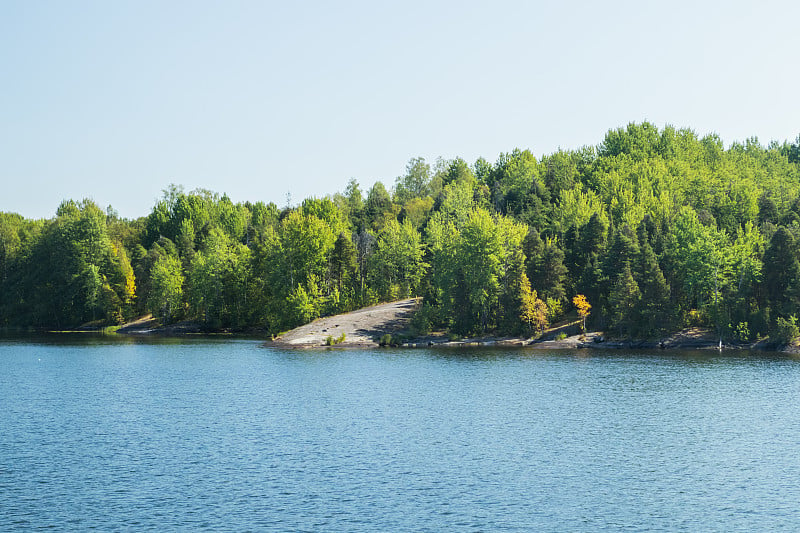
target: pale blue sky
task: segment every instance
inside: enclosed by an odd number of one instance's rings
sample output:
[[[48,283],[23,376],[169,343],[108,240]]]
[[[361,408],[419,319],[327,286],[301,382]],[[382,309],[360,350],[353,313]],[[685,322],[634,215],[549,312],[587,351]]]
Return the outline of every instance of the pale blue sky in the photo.
[[[145,216],[168,183],[225,192],[235,201],[273,201],[282,206],[289,191],[294,201],[341,191],[352,176],[366,189],[378,178],[390,187],[411,157],[489,159],[518,147],[531,149],[535,156],[601,142],[606,131],[636,120],[691,128],[701,135],[716,131],[727,144],[755,135],[763,142],[793,140],[800,134],[800,3],[792,1],[552,2],[379,2],[153,1],[3,1],[0,12],[0,209],[34,217],[52,217],[61,199],[90,197],[103,207],[111,203],[124,217]]]

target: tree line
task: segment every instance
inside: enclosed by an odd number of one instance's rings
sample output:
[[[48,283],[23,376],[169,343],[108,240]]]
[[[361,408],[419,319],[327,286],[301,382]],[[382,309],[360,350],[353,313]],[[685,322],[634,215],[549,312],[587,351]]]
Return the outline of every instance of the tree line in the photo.
[[[0,213],[0,326],[71,329],[85,324],[114,325],[151,312],[165,323],[188,319],[201,322],[206,328],[261,329],[274,334],[320,317],[402,297],[423,296],[424,304],[413,321],[418,331],[443,328],[458,334],[502,333],[531,335],[573,311],[577,294],[590,306],[589,324],[624,337],[649,338],[690,325],[713,327],[725,338],[745,341],[769,335],[778,340],[797,335],[796,319],[800,302],[800,141],[762,145],[754,138],[725,148],[719,136],[642,123],[608,131],[600,145],[556,152],[538,159],[527,149],[500,154],[496,162],[412,159],[390,189],[379,181],[365,191],[352,179],[341,193],[280,208],[273,203],[234,203],[225,195],[170,186],[147,216],[128,221],[88,200],[62,202],[52,219],[31,220],[12,213]]]

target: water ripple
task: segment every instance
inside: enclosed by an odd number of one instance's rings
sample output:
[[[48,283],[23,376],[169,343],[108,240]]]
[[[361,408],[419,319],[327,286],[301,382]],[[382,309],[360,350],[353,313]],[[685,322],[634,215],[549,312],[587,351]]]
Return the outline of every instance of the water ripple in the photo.
[[[800,523],[797,444],[800,440],[798,363],[790,359],[631,353],[598,354],[483,351],[464,352],[390,351],[283,352],[266,349],[251,341],[178,343],[0,343],[0,529],[316,531],[578,531],[617,530],[712,531],[795,530]]]

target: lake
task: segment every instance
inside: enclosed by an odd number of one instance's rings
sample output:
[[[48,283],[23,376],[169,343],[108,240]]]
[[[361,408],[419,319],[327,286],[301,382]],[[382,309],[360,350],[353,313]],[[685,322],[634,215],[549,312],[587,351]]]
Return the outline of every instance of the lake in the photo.
[[[164,340],[65,336],[0,340],[0,529],[82,530],[391,531],[767,531],[800,529],[800,361],[785,356],[739,352],[535,351],[519,349],[465,349],[280,351],[251,340]]]

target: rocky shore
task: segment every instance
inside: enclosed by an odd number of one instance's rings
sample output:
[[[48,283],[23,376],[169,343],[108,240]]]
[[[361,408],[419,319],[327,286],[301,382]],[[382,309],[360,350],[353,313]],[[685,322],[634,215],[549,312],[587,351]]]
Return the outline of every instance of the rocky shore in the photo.
[[[454,338],[444,333],[436,333],[420,337],[412,337],[409,333],[409,322],[421,303],[418,297],[372,306],[344,314],[321,318],[282,334],[272,340],[267,341],[267,345],[281,348],[304,349],[325,347],[348,348],[377,348],[383,343],[410,348],[437,347],[448,348],[471,347],[525,347],[544,350],[565,349],[659,349],[714,350],[721,348],[719,339],[711,330],[700,328],[688,328],[659,339],[635,340],[609,338],[602,332],[579,333],[578,322],[570,322],[546,331],[542,337],[534,338],[485,336],[468,338]],[[163,327],[154,319],[148,316],[127,324],[117,330],[118,334],[176,336],[196,334],[231,333],[226,331],[208,332],[195,322],[182,322]],[[775,350],[765,341],[751,343],[723,344],[722,349]],[[795,344],[785,347],[781,351],[800,354],[800,348]]]

